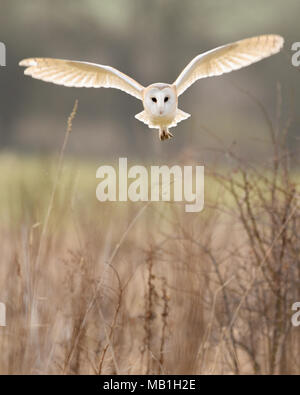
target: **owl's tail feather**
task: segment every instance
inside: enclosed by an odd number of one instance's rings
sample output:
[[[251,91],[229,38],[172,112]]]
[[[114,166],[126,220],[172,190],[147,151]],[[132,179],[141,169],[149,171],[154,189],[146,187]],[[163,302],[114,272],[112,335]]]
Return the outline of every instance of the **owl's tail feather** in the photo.
[[[159,130],[159,139],[162,141],[169,139],[173,137],[173,134],[169,131],[167,127],[161,127]]]

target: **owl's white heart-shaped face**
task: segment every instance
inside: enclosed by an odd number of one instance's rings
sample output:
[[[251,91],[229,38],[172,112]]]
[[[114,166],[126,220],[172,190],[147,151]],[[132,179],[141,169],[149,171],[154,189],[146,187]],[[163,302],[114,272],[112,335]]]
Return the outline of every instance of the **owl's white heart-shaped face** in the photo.
[[[159,118],[164,118],[173,116],[177,108],[177,97],[174,88],[165,84],[153,84],[148,87],[145,92],[144,99],[144,107],[148,114],[154,117]]]

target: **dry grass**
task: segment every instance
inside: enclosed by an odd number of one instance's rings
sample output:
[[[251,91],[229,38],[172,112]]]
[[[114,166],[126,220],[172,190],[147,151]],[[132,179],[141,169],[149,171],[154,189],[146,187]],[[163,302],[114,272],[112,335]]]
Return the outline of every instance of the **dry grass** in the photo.
[[[205,211],[198,214],[185,214],[182,205],[166,203],[98,203],[95,197],[97,164],[64,160],[64,144],[57,167],[54,160],[22,158],[7,154],[1,157],[1,259],[0,300],[7,304],[7,327],[0,329],[0,373],[17,374],[150,374],[241,374],[300,374],[300,330],[291,326],[292,304],[300,299],[300,221],[298,177],[291,164],[293,159],[285,141],[291,119],[281,120],[279,91],[276,127],[260,103],[256,101],[265,117],[274,156],[259,164],[246,163],[231,149],[223,150],[223,154],[231,159],[232,167],[221,172],[206,168],[206,198]],[[68,137],[71,132],[69,119]]]

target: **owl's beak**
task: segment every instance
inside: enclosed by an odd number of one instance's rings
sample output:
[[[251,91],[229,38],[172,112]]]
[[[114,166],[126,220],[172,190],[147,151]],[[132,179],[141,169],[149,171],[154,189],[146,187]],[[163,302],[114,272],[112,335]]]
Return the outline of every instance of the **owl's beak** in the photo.
[[[162,104],[159,104],[158,107],[158,111],[160,115],[162,115],[164,111],[164,108]]]
[[[159,107],[158,110],[159,110],[159,114],[162,115],[164,111],[164,108],[163,107]]]

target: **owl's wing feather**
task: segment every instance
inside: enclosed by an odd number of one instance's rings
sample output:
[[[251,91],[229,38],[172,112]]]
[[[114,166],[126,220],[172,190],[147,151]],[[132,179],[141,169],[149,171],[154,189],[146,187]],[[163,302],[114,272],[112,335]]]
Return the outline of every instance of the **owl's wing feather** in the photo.
[[[177,126],[178,123],[184,120],[185,120],[191,116],[190,114],[183,111],[177,108],[175,116],[172,123],[169,126],[169,128]]]
[[[149,128],[154,128],[158,129],[162,126],[157,122],[155,123],[149,116],[146,111],[143,111],[135,115],[135,118],[149,126]],[[187,113],[177,108],[174,118],[168,126],[169,128],[174,127],[180,122],[190,117],[190,114]]]
[[[22,60],[18,65],[26,67],[24,74],[32,76],[34,78],[64,86],[71,87],[91,87],[98,88],[102,87],[107,88],[114,88],[119,89],[141,100],[144,87],[136,81],[123,73],[112,67],[85,62],[50,58],[31,58]]]
[[[284,43],[284,39],[280,36],[271,34],[272,35],[263,35],[242,40],[219,47],[199,55],[194,58],[184,69],[174,83],[177,89],[178,96],[182,94],[186,89],[199,79],[218,75],[242,68],[274,54],[280,51]]]

